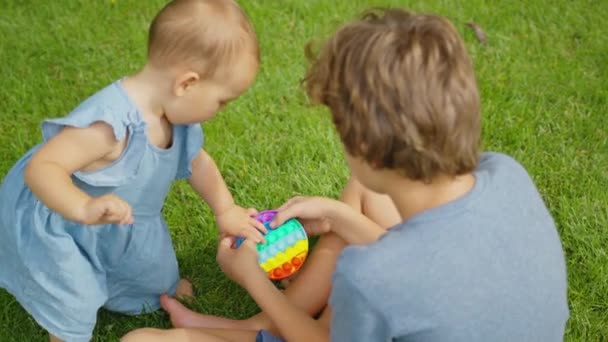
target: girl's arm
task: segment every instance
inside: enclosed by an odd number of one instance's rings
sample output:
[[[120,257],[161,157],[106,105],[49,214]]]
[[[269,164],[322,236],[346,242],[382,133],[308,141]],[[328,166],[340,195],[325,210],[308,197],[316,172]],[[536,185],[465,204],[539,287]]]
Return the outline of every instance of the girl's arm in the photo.
[[[71,175],[77,171],[93,165],[97,161],[102,160],[122,146],[116,141],[111,127],[105,123],[97,122],[86,128],[80,128],[66,127],[44,145],[34,155],[27,166],[24,175],[25,181],[35,195],[49,208],[68,219],[79,222],[85,222],[87,216],[85,207],[91,197],[76,187],[72,182]]]
[[[192,176],[188,181],[192,187],[205,201],[209,205],[216,216],[226,211],[236,204],[216,164],[209,154],[202,149],[192,162]]]
[[[264,241],[263,237],[260,231],[266,232],[265,226],[251,217],[257,213],[254,209],[245,209],[235,204],[233,197],[224,180],[216,164],[209,154],[202,149],[196,158],[192,162],[192,175],[189,180],[190,185],[192,186],[212,209],[221,233],[237,236],[241,236],[253,239],[258,242]]]

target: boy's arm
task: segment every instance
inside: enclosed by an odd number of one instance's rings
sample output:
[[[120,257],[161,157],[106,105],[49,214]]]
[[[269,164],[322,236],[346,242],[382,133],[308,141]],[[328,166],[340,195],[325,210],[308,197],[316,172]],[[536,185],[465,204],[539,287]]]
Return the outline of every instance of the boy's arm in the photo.
[[[216,164],[209,154],[202,149],[192,162],[192,175],[189,180],[190,185],[193,187],[211,208],[213,212],[221,233],[251,238],[258,242],[263,242],[264,239],[260,231],[266,232],[264,225],[251,217],[257,213],[254,209],[245,209],[235,204],[233,197],[224,180]]]
[[[276,288],[267,278],[263,278],[250,282],[246,288],[249,293],[259,306],[262,311],[265,312],[279,330],[284,339],[288,341],[329,341],[329,331],[309,316],[309,315],[292,304],[283,293]]]
[[[237,248],[232,248],[234,240],[230,238],[223,238],[218,246],[217,259],[218,263],[225,274],[246,289],[259,306],[268,316],[279,330],[286,341],[329,341],[329,331],[323,327],[306,313],[292,304],[283,293],[276,288],[258,264],[258,257],[256,245],[252,240],[247,239]]]
[[[34,155],[27,165],[24,175],[24,180],[31,190],[47,207],[68,219],[79,222],[83,222],[86,215],[85,207],[91,197],[82,191],[73,184],[71,177],[73,173],[90,165],[94,162],[102,159],[119,147],[120,143],[116,141],[111,127],[104,123],[95,123],[86,128],[78,128],[66,127],[44,145]]]
[[[339,236],[349,244],[366,244],[375,241],[387,231],[361,213],[352,209],[349,205],[339,201],[322,197],[295,197],[279,208],[271,227],[275,227],[283,223],[290,218],[295,217],[312,222],[311,226],[320,227],[328,226],[330,230]],[[321,229],[312,233],[318,234],[326,232]]]
[[[349,244],[367,244],[375,241],[387,231],[358,211],[353,210],[349,205],[339,201],[331,200],[333,205],[329,208],[333,210],[328,214],[330,221],[330,229]]]

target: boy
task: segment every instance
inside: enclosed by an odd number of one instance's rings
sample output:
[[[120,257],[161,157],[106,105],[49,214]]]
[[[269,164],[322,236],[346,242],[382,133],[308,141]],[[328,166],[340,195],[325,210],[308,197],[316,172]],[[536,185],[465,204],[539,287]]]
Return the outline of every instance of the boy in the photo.
[[[345,148],[347,160],[354,178],[371,191],[388,195],[399,213],[402,222],[388,231],[342,202],[324,198],[294,198],[281,207],[273,225],[292,217],[306,220],[309,233],[333,232],[351,245],[343,251],[337,264],[329,304],[317,322],[287,300],[268,280],[256,263],[255,242],[248,241],[238,249],[231,249],[230,237],[221,241],[217,259],[224,272],[246,289],[277,328],[281,337],[288,341],[327,341],[370,341],[561,341],[568,316],[566,275],[562,249],[553,220],[528,174],[514,159],[498,153],[479,153],[480,129],[479,95],[470,58],[455,28],[446,19],[431,15],[417,15],[393,8],[378,14],[371,13],[339,30],[326,44],[308,72],[305,85],[311,99],[328,107]],[[281,340],[265,331],[256,333],[248,331],[179,329],[167,332],[144,330],[128,335],[125,340],[161,340],[234,341],[239,340],[276,341]]]

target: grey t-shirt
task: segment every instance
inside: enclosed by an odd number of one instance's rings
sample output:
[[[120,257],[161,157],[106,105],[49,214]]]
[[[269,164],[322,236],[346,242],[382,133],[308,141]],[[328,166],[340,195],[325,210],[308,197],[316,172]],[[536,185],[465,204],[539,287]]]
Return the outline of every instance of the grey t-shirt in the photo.
[[[475,172],[476,184],[468,194],[443,206],[421,213],[394,227],[376,242],[365,246],[349,246],[341,254],[333,280],[333,289],[330,299],[332,311],[331,341],[562,341],[568,315],[566,269],[560,240],[553,220],[532,181],[523,167],[510,157],[495,153],[486,153],[482,157],[478,168]]]

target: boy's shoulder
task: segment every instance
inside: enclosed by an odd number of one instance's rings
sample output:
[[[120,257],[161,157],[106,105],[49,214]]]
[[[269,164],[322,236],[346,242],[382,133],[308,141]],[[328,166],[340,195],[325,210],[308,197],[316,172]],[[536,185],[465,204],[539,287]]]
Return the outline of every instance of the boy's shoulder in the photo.
[[[532,208],[544,208],[544,203],[538,190],[531,176],[527,170],[521,163],[511,156],[502,153],[494,152],[487,152],[482,154],[477,168],[474,173],[484,189],[482,198],[486,202],[479,204],[483,207],[489,208],[507,205],[513,209],[512,202],[516,201],[521,204],[516,207],[521,207],[522,203],[528,205]]]
[[[478,166],[475,171],[477,173],[484,171],[492,173],[515,172],[528,174],[524,167],[523,167],[521,163],[511,156],[503,153],[497,152],[483,152],[480,157]]]

